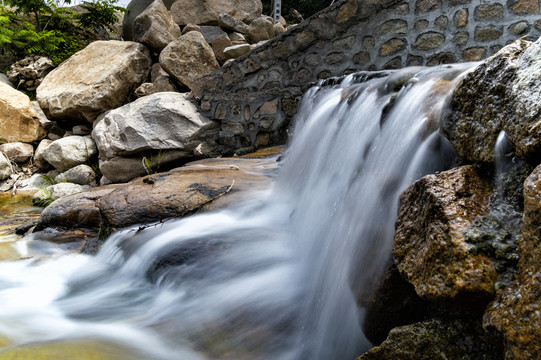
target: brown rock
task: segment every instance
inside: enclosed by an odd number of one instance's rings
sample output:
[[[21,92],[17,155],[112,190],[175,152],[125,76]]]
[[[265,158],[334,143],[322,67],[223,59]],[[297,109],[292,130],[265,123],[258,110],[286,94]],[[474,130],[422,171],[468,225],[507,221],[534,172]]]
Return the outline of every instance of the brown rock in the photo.
[[[475,47],[473,48],[465,49],[463,52],[463,57],[465,61],[478,61],[480,60],[484,57],[486,53],[486,49],[481,47]]]
[[[497,277],[493,262],[486,255],[469,251],[473,247],[465,241],[464,231],[479,217],[488,213],[488,200],[491,193],[490,181],[480,178],[474,166],[464,166],[436,175],[428,175],[413,184],[402,194],[399,215],[396,225],[395,244],[393,252],[394,260],[401,274],[414,285],[417,294],[423,298],[443,304],[450,304],[471,309],[482,309],[493,295],[493,284]]]
[[[46,132],[40,124],[37,113],[35,111],[28,96],[3,83],[0,83],[0,138],[1,142],[12,142],[16,141],[25,142],[33,142],[42,139],[46,136]]]
[[[505,104],[502,95],[506,90],[506,85],[513,78],[519,57],[531,43],[519,40],[507,46],[475,68],[472,72],[466,75],[457,86],[453,94],[450,116],[444,122],[442,128],[444,133],[454,146],[460,156],[467,160],[472,161],[492,162],[494,158],[494,149],[498,135],[502,129],[503,120],[508,115],[504,110]]]
[[[541,230],[541,168],[539,165],[527,179],[524,184],[524,220],[522,230],[522,237],[519,242],[519,259],[517,280],[498,297],[488,308],[484,316],[484,325],[486,329],[496,333],[503,338],[506,358],[519,360],[528,359],[539,359],[541,355],[541,312],[541,261]]]
[[[271,21],[265,17],[261,17],[256,19],[249,24],[246,34],[246,38],[250,44],[254,44],[263,41],[271,39],[274,35],[274,29],[272,21]]]
[[[233,45],[231,41],[227,35],[225,35],[215,39],[212,43],[212,49],[215,55],[218,62],[223,63],[229,58],[224,54],[224,49]]]
[[[144,45],[135,42],[117,41],[95,41],[71,57],[50,73],[46,77],[37,90],[37,99],[44,112],[51,118],[71,118],[85,120],[92,123],[99,114],[124,104],[132,93],[147,77],[151,64],[150,54]]]
[[[539,2],[536,0],[518,0],[512,7],[513,11],[517,14],[535,14],[539,13],[540,8],[539,6]]]
[[[455,13],[454,20],[455,26],[458,28],[463,28],[467,26],[468,22],[468,9],[461,9]]]
[[[266,176],[254,174],[254,170],[259,167],[274,166],[268,160],[252,159],[217,159],[191,163],[186,166],[164,173],[150,175],[135,180],[126,185],[111,192],[98,201],[99,207],[111,226],[116,227],[123,227],[131,224],[152,222],[169,218],[180,217],[193,213],[203,207],[208,208],[212,202],[212,206],[222,207],[235,197],[237,202],[245,191],[267,186],[268,182]]]
[[[336,23],[340,24],[341,23],[348,21],[350,19],[355,16],[358,10],[358,5],[356,0],[349,0],[341,6],[336,17]]]
[[[160,64],[165,71],[180,84],[186,86],[191,89],[196,79],[209,73],[219,68],[219,65],[210,46],[201,33],[193,31],[182,36],[178,39],[167,46],[161,53],[159,59]]]
[[[417,0],[415,8],[415,14],[419,14],[434,10],[439,8],[443,5],[441,0]]]
[[[176,0],[172,5],[170,10],[177,24],[181,25],[185,25],[189,23],[194,23],[200,25],[218,25],[219,13],[227,14],[245,23],[249,23],[260,16],[262,11],[262,4],[260,0]]]
[[[140,14],[135,18],[133,26],[133,34],[135,41],[140,42],[147,46],[155,52],[159,53],[171,42],[178,38],[181,34],[179,26],[175,23],[171,14],[167,9],[162,0],[156,0],[151,4]]]
[[[380,49],[379,55],[382,56],[386,56],[394,54],[399,51],[405,48],[406,44],[405,40],[393,38],[389,40],[382,45]]]
[[[419,49],[424,51],[433,50],[439,47],[444,43],[445,37],[443,34],[435,32],[428,32],[422,34],[418,36],[415,42],[415,47]]]

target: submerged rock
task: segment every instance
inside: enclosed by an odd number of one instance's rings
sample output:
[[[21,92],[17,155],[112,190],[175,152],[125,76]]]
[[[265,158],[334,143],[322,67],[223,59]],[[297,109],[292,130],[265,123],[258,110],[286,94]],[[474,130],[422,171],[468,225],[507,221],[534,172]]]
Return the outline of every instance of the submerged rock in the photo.
[[[395,328],[390,332],[388,338],[379,346],[372,349],[356,360],[389,360],[394,359],[439,360],[457,359],[466,360],[492,360],[503,359],[482,328],[479,319],[469,318],[451,320],[433,319],[422,322]]]
[[[434,175],[427,175],[413,184],[402,194],[399,215],[396,224],[395,244],[393,254],[395,262],[402,275],[413,284],[418,295],[424,298],[443,304],[448,304],[474,310],[481,310],[494,295],[493,285],[498,276],[492,259],[481,252],[471,251],[473,245],[466,242],[464,231],[470,227],[475,220],[489,212],[488,200],[492,191],[491,182],[479,176],[478,171],[474,166],[464,166]]]

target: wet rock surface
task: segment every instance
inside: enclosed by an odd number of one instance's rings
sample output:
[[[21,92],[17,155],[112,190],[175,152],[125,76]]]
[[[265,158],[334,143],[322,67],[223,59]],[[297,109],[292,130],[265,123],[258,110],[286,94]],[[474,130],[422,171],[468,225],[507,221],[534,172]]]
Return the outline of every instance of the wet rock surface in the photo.
[[[482,309],[494,295],[493,285],[498,276],[492,260],[484,254],[471,251],[472,246],[466,242],[464,231],[481,216],[486,215],[490,209],[488,203],[492,188],[490,181],[481,177],[478,170],[473,166],[464,166],[434,175],[427,175],[410,186],[401,197],[401,205],[396,225],[395,244],[393,252],[394,260],[401,274],[413,284],[418,295],[424,298],[443,304],[450,304],[468,309]]]
[[[479,319],[468,318],[451,320],[433,319],[422,322],[395,328],[390,333],[388,338],[379,346],[374,348],[361,356],[356,360],[420,359],[418,360],[452,359],[475,360],[483,359],[490,360],[504,359],[483,330]]]
[[[519,251],[518,272],[516,281],[509,287],[493,302],[489,306],[484,316],[484,327],[495,335],[503,340],[506,359],[538,359],[541,354],[541,344],[538,340],[541,336],[541,317],[540,313],[541,303],[541,266],[539,260],[541,253],[540,238],[541,220],[541,194],[540,190],[541,176],[541,167],[538,166],[526,180],[524,186],[524,223],[522,229],[522,236],[519,241]]]

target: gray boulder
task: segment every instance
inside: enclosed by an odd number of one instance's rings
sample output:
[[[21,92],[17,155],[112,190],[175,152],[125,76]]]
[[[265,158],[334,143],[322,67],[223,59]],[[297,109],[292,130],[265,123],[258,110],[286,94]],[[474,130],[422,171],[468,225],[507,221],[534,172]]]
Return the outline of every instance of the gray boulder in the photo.
[[[74,136],[70,136],[51,142],[43,151],[41,156],[49,163],[54,166],[57,170],[62,172],[81,164],[87,163],[91,158],[97,154],[97,149],[95,143],[90,137]]]
[[[171,92],[164,92],[150,95],[139,99],[120,108],[108,112],[96,125],[92,134],[99,150],[100,164],[100,169],[103,175],[114,182],[125,181],[146,173],[143,157],[156,166],[183,158],[193,157],[193,152],[196,147],[203,142],[214,142],[217,136],[218,128],[217,124],[198,113],[197,108],[187,99],[188,95]]]
[[[126,102],[135,89],[145,80],[150,70],[151,58],[148,50],[144,45],[133,42],[111,41],[96,41],[75,54],[46,76],[42,83],[37,90],[37,100],[40,106],[49,118],[68,118],[85,120],[91,123],[99,114],[122,105]]]
[[[49,202],[56,200],[60,198],[82,192],[91,188],[90,186],[86,185],[81,185],[63,182],[49,186],[35,193],[32,200],[34,204],[38,204],[42,203],[44,205]]]
[[[10,142],[12,143],[7,143],[0,145],[0,152],[4,153],[8,157],[10,161],[17,163],[23,163],[28,161],[32,156],[34,152],[34,147],[30,144],[19,142]]]
[[[159,63],[165,71],[181,85],[186,86],[191,89],[196,79],[205,75],[219,68],[219,65],[212,49],[201,33],[195,31],[191,31],[168,45],[161,53],[159,59]]]
[[[167,9],[162,0],[156,0],[146,8],[140,15],[135,18],[133,28],[134,33],[133,34],[135,41],[140,42],[147,46],[155,52],[159,53],[171,42],[178,38],[181,34],[179,26],[175,23],[171,14]]]
[[[3,180],[7,178],[11,175],[13,171],[12,166],[8,158],[4,154],[0,153],[0,180]]]
[[[47,146],[49,146],[52,142],[52,140],[47,139],[43,139],[39,144],[35,151],[34,155],[34,159],[33,163],[38,169],[42,170],[47,169],[50,165],[43,157],[43,152]]]
[[[96,175],[93,169],[89,166],[85,164],[81,164],[74,167],[62,173],[55,177],[55,183],[65,182],[77,184],[82,185],[96,186]]]

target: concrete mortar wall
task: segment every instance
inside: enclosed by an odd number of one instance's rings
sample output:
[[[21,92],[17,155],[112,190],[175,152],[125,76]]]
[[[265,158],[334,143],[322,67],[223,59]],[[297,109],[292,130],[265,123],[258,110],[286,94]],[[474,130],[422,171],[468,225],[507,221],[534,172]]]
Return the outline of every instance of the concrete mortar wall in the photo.
[[[202,111],[209,117],[221,123],[220,141],[223,154],[240,153],[285,141],[287,125],[295,113],[299,99],[310,84],[318,80],[362,70],[393,69],[416,65],[435,65],[449,63],[481,60],[495,53],[502,47],[520,37],[536,40],[541,34],[540,0],[496,1],[474,0],[412,0],[405,2],[398,0],[342,0],[326,9],[211,74],[199,79],[193,91]]]

